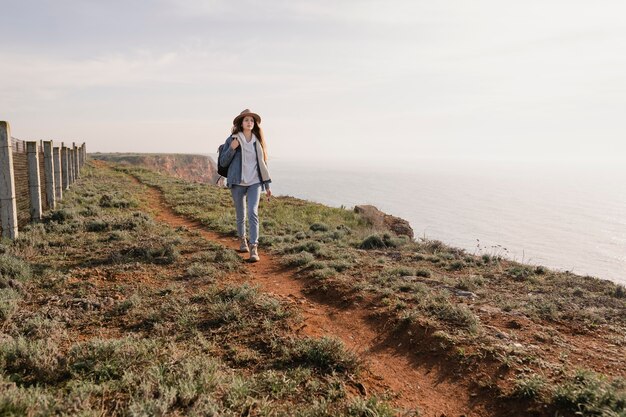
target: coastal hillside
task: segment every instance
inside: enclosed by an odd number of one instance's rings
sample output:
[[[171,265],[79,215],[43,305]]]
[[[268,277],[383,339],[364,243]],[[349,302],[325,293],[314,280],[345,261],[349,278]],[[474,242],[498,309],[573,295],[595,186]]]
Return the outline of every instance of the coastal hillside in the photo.
[[[193,182],[215,184],[219,177],[215,161],[209,156],[193,154],[148,154],[126,153],[94,153],[89,156],[94,159],[127,165],[142,166],[153,170],[162,173]]]
[[[0,415],[196,415],[245,416],[542,416],[626,416],[626,288],[611,282],[503,259],[498,253],[473,255],[435,240],[411,239],[394,223],[374,221],[366,212],[329,207],[288,196],[261,200],[261,263],[249,264],[236,251],[234,212],[228,190],[179,178],[132,164],[91,160],[58,209],[47,213],[43,221],[26,227],[16,242],[2,242],[0,258]]]

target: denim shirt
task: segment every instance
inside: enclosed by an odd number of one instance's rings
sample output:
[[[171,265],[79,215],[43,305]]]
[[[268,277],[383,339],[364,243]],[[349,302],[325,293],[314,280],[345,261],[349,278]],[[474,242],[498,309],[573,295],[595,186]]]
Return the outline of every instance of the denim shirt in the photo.
[[[228,165],[227,180],[227,184],[228,188],[232,188],[233,185],[239,185],[241,182],[242,164],[241,147],[241,143],[234,151],[230,146],[233,140],[233,136],[229,136],[222,146],[222,152],[219,158],[218,163],[222,166]],[[265,182],[261,181],[262,190],[270,189],[271,179]],[[257,164],[258,175],[259,173],[259,179],[263,179]],[[254,150],[257,151],[256,145]],[[258,141],[254,144],[258,143]]]

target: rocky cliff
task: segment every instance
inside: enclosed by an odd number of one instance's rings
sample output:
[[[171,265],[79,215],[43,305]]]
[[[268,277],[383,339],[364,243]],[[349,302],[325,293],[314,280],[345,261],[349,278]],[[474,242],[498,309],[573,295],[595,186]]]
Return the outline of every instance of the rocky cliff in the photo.
[[[215,184],[218,178],[217,169],[215,161],[209,156],[189,154],[142,154],[120,153],[94,153],[89,155],[91,158],[106,161],[137,166],[143,166],[149,169],[194,182],[209,183]]]

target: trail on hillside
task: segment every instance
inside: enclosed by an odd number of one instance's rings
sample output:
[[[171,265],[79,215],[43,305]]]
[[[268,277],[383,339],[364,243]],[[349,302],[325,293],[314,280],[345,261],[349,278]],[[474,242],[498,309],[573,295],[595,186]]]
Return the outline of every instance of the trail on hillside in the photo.
[[[343,307],[331,302],[325,302],[317,296],[306,294],[304,283],[295,276],[294,271],[284,268],[276,255],[260,250],[261,261],[257,263],[246,263],[250,283],[259,286],[262,291],[293,304],[303,318],[303,325],[296,331],[299,335],[317,337],[327,336],[339,339],[351,350],[362,358],[366,368],[354,385],[361,391],[380,396],[390,395],[389,402],[402,410],[401,415],[415,415],[414,410],[419,410],[419,416],[450,417],[468,416],[479,417],[494,415],[494,410],[487,410],[481,396],[471,392],[464,380],[438,364],[423,363],[385,329],[383,323],[377,323],[367,306]],[[205,238],[233,249],[239,248],[237,239],[209,231],[200,223],[177,214],[167,204],[160,190],[144,184],[149,205],[156,219],[173,227],[183,227],[199,233]],[[134,181],[141,183],[137,178],[130,176]]]

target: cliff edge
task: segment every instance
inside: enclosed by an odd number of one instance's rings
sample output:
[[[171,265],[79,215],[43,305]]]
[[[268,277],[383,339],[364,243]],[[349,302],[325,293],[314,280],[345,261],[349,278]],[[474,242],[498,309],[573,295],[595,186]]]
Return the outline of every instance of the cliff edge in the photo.
[[[211,157],[203,155],[193,154],[145,154],[123,153],[93,153],[88,155],[94,159],[134,166],[142,166],[157,172],[194,182],[215,184],[219,177],[216,164]]]

